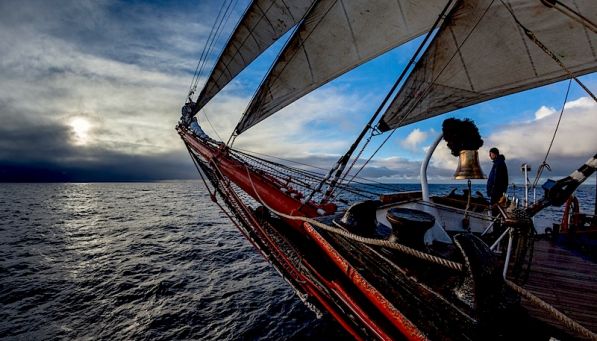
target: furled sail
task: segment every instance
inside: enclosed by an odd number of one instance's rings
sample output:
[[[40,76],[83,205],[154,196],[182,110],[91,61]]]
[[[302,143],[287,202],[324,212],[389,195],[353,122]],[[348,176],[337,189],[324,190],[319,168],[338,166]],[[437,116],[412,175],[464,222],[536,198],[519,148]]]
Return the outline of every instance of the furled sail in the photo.
[[[239,134],[306,94],[333,79],[359,65],[407,41],[428,31],[448,1],[444,0],[380,0],[372,1],[350,0],[319,0],[306,16],[270,71],[236,128],[235,133]]]
[[[460,3],[444,23],[434,40],[405,82],[400,91],[380,121],[379,128],[384,131],[402,126],[444,113],[495,98],[533,88],[571,77],[593,72],[597,69],[597,0],[558,0],[572,10],[566,13],[555,7],[549,7],[551,1],[527,0],[465,0]]]
[[[230,38],[197,100],[194,112],[198,111],[206,104],[226,85],[273,43],[301,20],[315,0],[295,0],[291,1],[281,0],[254,0],[249,7]]]

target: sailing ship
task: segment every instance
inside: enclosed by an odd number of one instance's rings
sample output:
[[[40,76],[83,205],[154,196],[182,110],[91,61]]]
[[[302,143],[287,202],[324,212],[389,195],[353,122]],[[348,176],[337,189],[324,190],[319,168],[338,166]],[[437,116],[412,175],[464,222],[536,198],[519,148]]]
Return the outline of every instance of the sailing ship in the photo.
[[[506,207],[472,199],[470,190],[463,196],[431,197],[426,182],[426,166],[441,137],[435,142],[421,168],[422,192],[377,193],[357,177],[353,167],[361,154],[353,155],[374,135],[383,134],[403,126],[481,102],[566,79],[574,80],[595,100],[594,96],[577,77],[597,70],[597,2],[593,0],[394,0],[390,1],[322,0],[254,0],[248,7],[225,46],[202,90],[197,94],[193,85],[176,128],[214,201],[263,256],[278,270],[299,296],[317,314],[331,316],[356,339],[547,339],[597,338],[593,315],[585,311],[591,325],[560,312],[554,304],[538,297],[525,287],[538,252],[546,252],[536,240],[532,216],[549,205],[562,205],[574,191],[597,167],[596,155],[587,155],[588,161],[565,178],[544,183],[545,197],[527,208],[517,207],[515,199]],[[424,37],[414,56],[349,149],[325,175],[271,160],[233,148],[236,137],[301,97],[351,69],[419,36]],[[212,139],[199,127],[195,115],[223,88],[273,43],[286,34],[289,38],[226,143]],[[477,143],[468,143],[475,137],[456,135],[463,143],[453,143],[462,162],[456,176],[466,179],[483,177],[475,163]],[[595,272],[579,273],[574,290],[587,292],[594,281]]]

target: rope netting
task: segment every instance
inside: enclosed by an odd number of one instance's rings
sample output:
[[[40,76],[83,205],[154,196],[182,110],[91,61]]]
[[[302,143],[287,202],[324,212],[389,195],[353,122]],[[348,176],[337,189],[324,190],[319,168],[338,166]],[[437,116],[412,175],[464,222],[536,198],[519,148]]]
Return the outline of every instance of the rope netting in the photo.
[[[325,174],[302,168],[295,167],[265,159],[260,157],[236,150],[231,149],[228,154],[236,160],[248,166],[253,170],[280,185],[282,190],[287,191],[293,196],[298,196],[299,199],[311,193],[319,184],[325,176]],[[362,178],[362,181],[353,181],[349,184],[335,184],[339,190],[337,195],[333,196],[327,200],[335,203],[340,207],[345,206],[349,201],[369,199],[378,199],[380,194],[390,192],[397,191],[396,187],[382,183],[372,182],[368,182]],[[317,203],[321,203],[325,197],[325,193],[323,189],[317,190],[311,199]],[[330,184],[332,180],[328,180],[325,184]],[[304,165],[306,169],[309,166]]]

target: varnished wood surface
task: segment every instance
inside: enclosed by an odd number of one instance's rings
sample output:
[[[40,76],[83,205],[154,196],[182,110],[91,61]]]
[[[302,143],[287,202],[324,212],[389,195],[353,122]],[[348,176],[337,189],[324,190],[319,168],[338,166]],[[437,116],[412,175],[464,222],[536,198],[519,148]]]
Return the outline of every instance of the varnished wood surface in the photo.
[[[557,309],[593,332],[597,332],[597,264],[581,256],[573,251],[565,249],[547,240],[540,240],[535,242],[535,248],[531,271],[527,282],[524,287]],[[556,323],[551,316],[526,300],[525,305],[531,313],[538,318]]]

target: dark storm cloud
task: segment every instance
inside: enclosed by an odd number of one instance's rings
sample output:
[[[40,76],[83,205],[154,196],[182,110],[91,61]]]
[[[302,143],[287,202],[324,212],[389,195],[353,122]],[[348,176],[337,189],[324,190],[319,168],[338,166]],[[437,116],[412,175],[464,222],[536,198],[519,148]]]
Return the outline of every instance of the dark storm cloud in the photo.
[[[102,0],[20,1],[7,0],[0,3],[0,181],[115,181],[176,179],[197,177],[191,161],[173,129],[180,101],[183,97],[211,21],[198,20],[200,13],[187,10],[198,5],[191,1],[123,2]],[[85,142],[78,144],[69,123],[75,117],[82,117],[91,123],[92,131]]]
[[[89,147],[73,146],[72,141],[72,133],[68,127],[47,122],[31,125],[22,118],[13,117],[0,127],[0,182],[33,182],[74,181],[79,182],[102,181],[141,181],[196,178],[197,174],[188,155],[184,153],[184,149],[181,142],[181,152],[144,155],[128,154],[99,147]]]
[[[89,54],[121,62],[139,65],[148,68],[180,72],[182,66],[191,70],[194,66],[191,56],[196,56],[205,38],[203,33],[208,30],[212,20],[202,20],[202,12],[198,11],[197,1],[130,1],[126,2],[107,0],[60,0],[38,1],[5,0],[0,2],[0,21],[8,27],[14,27],[18,31],[32,30],[83,48]],[[155,55],[169,55],[170,63],[159,63]],[[209,13],[213,11],[212,7],[218,3],[201,5],[201,10]],[[179,51],[187,53],[178,55]]]

